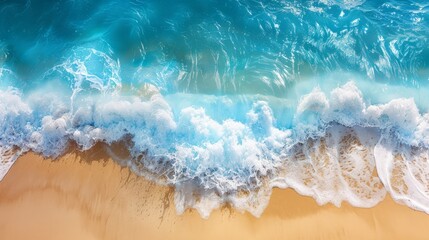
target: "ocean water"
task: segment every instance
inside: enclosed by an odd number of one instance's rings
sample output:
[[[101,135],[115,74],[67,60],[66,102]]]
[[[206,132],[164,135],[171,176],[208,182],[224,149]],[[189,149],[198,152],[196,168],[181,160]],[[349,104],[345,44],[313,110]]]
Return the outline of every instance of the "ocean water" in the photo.
[[[83,152],[102,142],[117,162],[158,183],[175,186],[175,205],[179,213],[193,207],[204,217],[208,217],[211,211],[226,204],[259,217],[267,205],[273,187],[292,188],[301,194],[312,197],[320,204],[332,203],[339,206],[344,200],[357,207],[373,207],[389,193],[396,201],[429,214],[429,0],[390,0],[386,1],[338,0],[289,1],[283,0],[120,0],[91,1],[75,0],[60,1],[46,0],[20,1],[4,0],[0,2],[0,173],[1,180],[17,158],[25,152],[33,151],[48,157],[59,157],[74,145]],[[118,145],[127,152],[126,157],[117,153]]]

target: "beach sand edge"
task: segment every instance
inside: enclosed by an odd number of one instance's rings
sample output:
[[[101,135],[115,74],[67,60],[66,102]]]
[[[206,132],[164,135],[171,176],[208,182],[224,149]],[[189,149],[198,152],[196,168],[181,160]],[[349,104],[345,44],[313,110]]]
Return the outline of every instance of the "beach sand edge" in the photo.
[[[137,239],[305,239],[428,239],[426,232],[429,221],[429,215],[396,203],[389,197],[373,208],[366,209],[353,207],[344,202],[340,208],[330,205],[320,206],[311,198],[300,195],[291,189],[274,189],[269,205],[259,219],[248,213],[241,213],[227,207],[214,211],[208,219],[202,219],[195,210],[189,210],[181,215],[177,215],[174,204],[174,188],[158,185],[134,174],[127,168],[123,168],[109,158],[101,147],[83,153],[72,151],[55,160],[45,159],[41,156],[30,152],[20,157],[0,183],[0,232],[3,239]]]

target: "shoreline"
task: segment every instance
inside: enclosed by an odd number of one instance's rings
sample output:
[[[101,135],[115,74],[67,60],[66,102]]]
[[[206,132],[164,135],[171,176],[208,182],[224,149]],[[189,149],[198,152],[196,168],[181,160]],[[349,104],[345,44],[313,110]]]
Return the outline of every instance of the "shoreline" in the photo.
[[[429,224],[429,215],[396,203],[388,196],[375,207],[366,209],[353,207],[344,202],[339,209],[331,204],[320,206],[311,198],[300,195],[291,189],[274,189],[268,206],[260,218],[256,218],[249,213],[241,213],[228,207],[224,207],[213,212],[208,219],[202,219],[196,210],[187,210],[183,215],[177,215],[174,203],[174,188],[157,185],[132,173],[111,160],[103,148],[98,147],[86,152],[73,151],[55,160],[48,160],[31,152],[24,155],[18,159],[0,183],[0,231],[3,239],[191,239],[281,239],[285,238],[296,239],[427,239],[426,229]]]

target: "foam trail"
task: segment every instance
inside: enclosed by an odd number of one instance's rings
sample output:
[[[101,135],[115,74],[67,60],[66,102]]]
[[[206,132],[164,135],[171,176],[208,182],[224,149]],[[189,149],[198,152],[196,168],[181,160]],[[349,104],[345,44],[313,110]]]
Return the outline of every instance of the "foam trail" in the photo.
[[[20,152],[12,153],[8,153],[8,152],[4,150],[0,150],[0,181],[4,178],[7,173],[17,159],[21,154]]]

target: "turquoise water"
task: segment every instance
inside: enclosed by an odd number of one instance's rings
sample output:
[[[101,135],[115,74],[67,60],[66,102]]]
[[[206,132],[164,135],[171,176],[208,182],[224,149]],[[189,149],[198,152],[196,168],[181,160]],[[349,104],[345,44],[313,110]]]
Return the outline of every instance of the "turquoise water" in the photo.
[[[235,0],[219,1],[166,0],[162,1],[5,1],[0,2],[0,151],[3,157],[0,167],[2,177],[19,155],[31,150],[49,157],[59,157],[73,143],[83,150],[91,149],[98,141],[111,145],[121,142],[130,152],[128,159],[117,159],[119,163],[128,166],[137,173],[176,187],[176,205],[180,213],[189,207],[197,208],[206,217],[212,209],[226,203],[258,215],[262,213],[272,187],[291,187],[302,194],[312,196],[320,203],[348,201],[356,206],[369,207],[378,203],[388,192],[395,199],[419,210],[429,212],[429,174],[426,160],[429,143],[429,84],[429,1],[370,1],[360,0],[278,1]],[[368,161],[364,159],[360,148],[352,150],[347,161],[339,157],[343,137],[356,134],[370,157]],[[321,168],[317,167],[316,158],[310,153],[316,148],[312,142],[323,143],[327,138],[329,163]],[[294,157],[303,145],[305,166]],[[351,179],[367,184],[358,188],[350,184]],[[403,179],[406,185],[397,187],[393,178]],[[328,169],[333,175],[319,174],[321,169]],[[303,174],[284,175],[292,169]],[[199,200],[192,198],[195,192],[202,196]],[[371,178],[373,170],[380,176],[375,179]],[[401,165],[399,176],[393,169]],[[307,177],[313,179],[312,185],[308,185]],[[402,157],[402,165],[394,159]],[[243,199],[243,191],[250,194]]]

